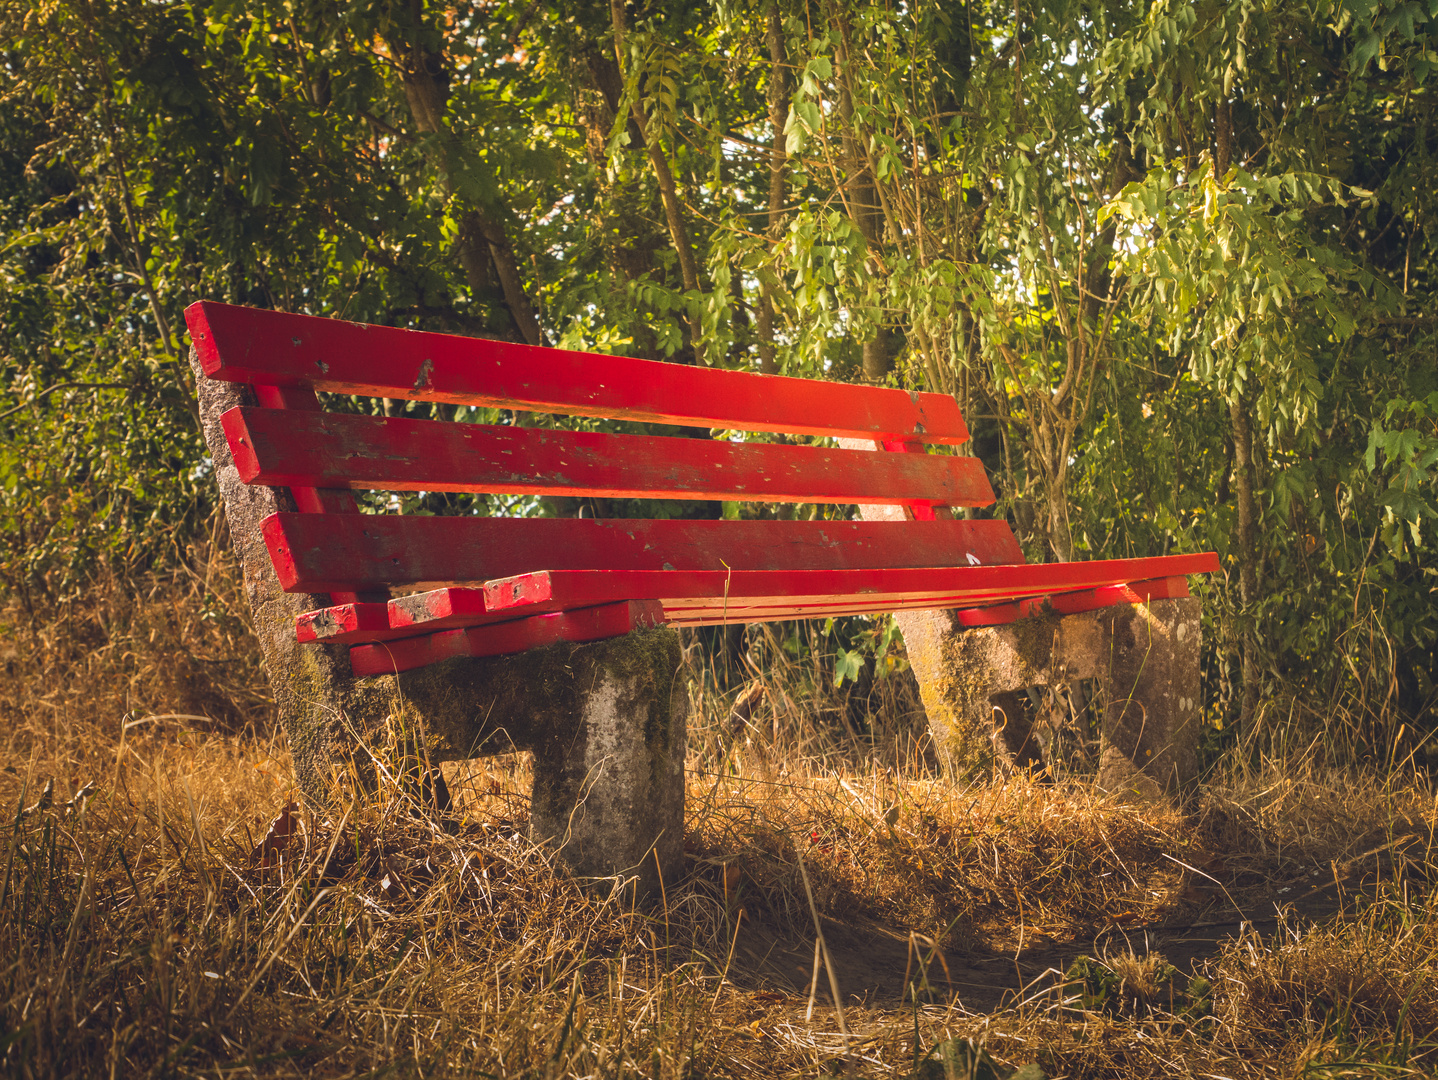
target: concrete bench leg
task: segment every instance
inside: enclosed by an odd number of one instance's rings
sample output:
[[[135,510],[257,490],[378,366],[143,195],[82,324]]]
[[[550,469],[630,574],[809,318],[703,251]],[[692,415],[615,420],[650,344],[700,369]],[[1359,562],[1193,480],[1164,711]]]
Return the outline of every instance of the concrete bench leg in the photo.
[[[551,844],[571,871],[582,876],[630,875],[639,877],[641,892],[656,892],[662,881],[673,883],[682,867],[685,750],[688,701],[680,664],[678,637],[671,630],[636,634],[575,650],[575,714],[571,722],[544,732],[535,740],[531,836]]]
[[[1110,647],[1103,673],[1105,705],[1097,783],[1107,791],[1131,791],[1145,799],[1180,792],[1197,779],[1197,744],[1201,726],[1199,653],[1201,601],[1191,597],[1095,611]]]
[[[582,877],[637,877],[641,893],[652,893],[681,874],[688,700],[677,633],[655,628],[585,645],[560,644],[509,657],[456,659],[386,679],[365,679],[381,695],[387,682],[414,726],[422,729],[429,742],[431,760],[456,760],[517,748],[533,751],[534,779],[531,807],[531,837],[554,848],[565,868]]]
[[[1076,615],[1031,618],[1001,627],[968,629],[958,625],[947,611],[911,611],[895,615],[919,686],[938,754],[946,768],[963,773],[996,759],[1012,768],[1038,765],[1038,748],[1021,697],[1027,687],[1057,685],[1077,679],[1097,679],[1108,702],[1101,735],[1097,785],[1107,790],[1132,792],[1146,798],[1178,793],[1196,778],[1199,701],[1200,603],[1192,597],[1108,608]],[[902,508],[862,504],[859,509],[865,521],[903,520]],[[872,441],[840,439],[844,448],[873,450]]]
[[[1009,767],[1042,767],[1042,759],[1022,697],[1029,686],[1052,686],[1079,679],[1097,680],[1105,702],[1097,783],[1106,790],[1130,792],[1146,799],[1178,794],[1196,778],[1199,712],[1199,600],[1184,598],[1108,608],[1076,615],[1035,617],[1000,627],[968,629],[958,625],[946,611],[902,612],[898,617],[938,751],[946,766],[962,773],[995,759]]]
[[[394,677],[359,680],[375,698],[365,711],[372,714],[391,699],[404,710],[408,727],[424,732],[432,761],[465,759],[515,748],[533,751],[534,778],[531,805],[530,837],[555,849],[562,865],[580,877],[624,876],[637,879],[641,894],[657,893],[661,882],[672,882],[681,874],[688,701],[678,634],[669,629],[652,629],[588,644],[559,644],[509,657],[455,659]]]

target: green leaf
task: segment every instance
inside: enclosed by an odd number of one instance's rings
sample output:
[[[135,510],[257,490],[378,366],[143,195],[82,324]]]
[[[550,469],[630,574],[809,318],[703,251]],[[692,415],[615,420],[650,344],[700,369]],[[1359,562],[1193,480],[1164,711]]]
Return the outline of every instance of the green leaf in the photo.
[[[863,655],[858,651],[850,651],[840,648],[836,654],[835,661],[835,676],[834,683],[836,687],[841,686],[846,679],[857,682],[862,672],[864,665]]]
[[[1350,69],[1360,76],[1364,73],[1368,65],[1380,52],[1383,40],[1381,35],[1376,32],[1369,32],[1355,49],[1350,58]]]

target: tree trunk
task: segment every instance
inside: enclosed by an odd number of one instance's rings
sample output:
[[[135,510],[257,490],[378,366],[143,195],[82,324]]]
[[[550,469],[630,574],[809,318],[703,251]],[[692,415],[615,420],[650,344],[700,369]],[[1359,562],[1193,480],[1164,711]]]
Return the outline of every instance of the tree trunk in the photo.
[[[767,232],[771,245],[778,242],[782,233],[786,164],[786,136],[784,130],[787,113],[788,90],[785,66],[787,62],[781,20],[776,0],[770,0],[767,9],[766,35],[771,64],[768,99],[772,139],[770,155],[770,180],[767,219]],[[774,339],[774,310],[772,290],[764,275],[760,274],[760,299],[757,317],[758,346],[761,374],[778,374],[777,354]]]
[[[836,14],[840,35],[837,52],[838,68],[836,72],[844,158],[842,165],[845,173],[844,196],[850,216],[864,237],[869,250],[878,251],[883,237],[883,221],[873,177],[855,127],[853,103],[849,82],[848,27]],[[882,381],[892,369],[891,336],[881,328],[862,347],[862,365],[865,378],[874,382]],[[868,268],[871,273],[878,273],[879,265],[870,259]]]
[[[1055,557],[1060,562],[1073,561],[1073,547],[1067,490],[1067,465],[1061,462],[1045,485],[1049,506],[1049,541]]]
[[[466,215],[466,221],[472,216],[484,241],[501,286],[512,319],[527,344],[538,346],[545,344],[543,334],[523,281],[513,249],[501,223],[480,207]]]
[[[1228,170],[1231,160],[1233,131],[1231,105],[1227,98],[1221,98],[1215,110],[1214,139],[1214,154],[1215,178],[1221,182]]]
[[[601,180],[600,218],[598,231],[602,236],[612,274],[626,282],[635,282],[652,274],[655,268],[653,254],[662,242],[650,223],[659,216],[651,202],[640,196],[640,186],[617,179]],[[596,97],[580,101],[579,116],[586,129],[586,150],[591,163],[602,178],[606,175],[609,134],[613,131],[623,97],[623,81],[613,56],[592,47],[584,49],[583,61]],[[663,360],[654,331],[636,312],[629,312],[633,354],[645,359]],[[632,147],[640,147],[644,141],[631,115],[626,118],[626,131]]]
[[[1240,722],[1246,729],[1258,706],[1260,673],[1254,637],[1254,607],[1258,598],[1256,535],[1258,512],[1255,496],[1255,478],[1251,422],[1246,403],[1236,395],[1229,403],[1234,445],[1234,486],[1237,502],[1237,527],[1236,546],[1239,565],[1239,589],[1242,608],[1242,704]]]
[[[487,283],[486,257],[493,265],[514,327],[522,340],[531,345],[544,345],[543,336],[511,246],[499,220],[486,207],[473,207],[463,216],[456,246],[469,288],[477,295]],[[424,50],[421,46],[396,43],[392,48],[396,55],[404,57],[402,79],[414,124],[419,131],[435,136],[439,151],[437,164],[446,190],[452,197],[455,193],[456,154],[453,134],[443,123],[447,94],[441,80],[444,70],[444,56]]]
[[[667,224],[679,264],[685,291],[697,294],[700,288],[697,265],[682,212],[674,176],[659,141],[650,135],[642,106],[637,97],[631,107],[631,117],[638,130],[659,187]],[[624,0],[610,0],[617,63],[623,78],[625,61],[625,25]],[[702,326],[697,313],[688,317],[691,344],[696,364],[703,364]]]

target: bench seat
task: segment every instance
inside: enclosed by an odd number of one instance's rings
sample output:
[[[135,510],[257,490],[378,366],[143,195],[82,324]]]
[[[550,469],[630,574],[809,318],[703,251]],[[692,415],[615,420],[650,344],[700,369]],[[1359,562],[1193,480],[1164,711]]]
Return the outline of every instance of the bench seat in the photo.
[[[650,625],[696,626],[884,613],[907,610],[956,609],[960,624],[973,627],[1005,624],[1046,609],[1069,615],[1109,605],[1189,596],[1185,574],[1210,572],[1214,559],[1201,555],[1130,561],[1154,563],[1146,569],[1169,576],[1114,584],[1111,579],[1142,572],[1138,566],[1099,562],[988,567],[940,567],[864,570],[739,571],[545,571],[492,580],[479,587],[449,587],[397,597],[385,603],[348,603],[308,612],[297,621],[298,640],[371,646],[351,652],[356,675],[408,670],[432,661],[419,645],[382,647],[441,630],[485,627],[487,633],[445,640],[449,655],[494,655],[523,650],[548,613],[585,610],[635,599],[656,603],[659,609],[634,610],[636,622],[619,632]],[[553,636],[546,640],[585,640]]]

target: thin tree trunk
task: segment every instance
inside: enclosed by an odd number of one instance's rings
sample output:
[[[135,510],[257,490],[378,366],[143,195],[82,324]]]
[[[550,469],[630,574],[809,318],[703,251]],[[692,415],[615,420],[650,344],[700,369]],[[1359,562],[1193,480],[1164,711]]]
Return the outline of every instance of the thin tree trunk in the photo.
[[[835,19],[840,31],[837,53],[838,67],[836,74],[844,158],[843,162],[845,198],[850,214],[871,250],[878,250],[882,239],[882,217],[872,176],[854,128],[854,111],[849,79],[848,27],[835,11]],[[881,329],[862,345],[862,366],[865,377],[872,381],[882,381],[892,368],[890,336]],[[870,272],[877,272],[878,266],[871,260],[869,266]]]
[[[1231,159],[1233,131],[1231,105],[1227,98],[1222,98],[1215,109],[1214,140],[1214,152],[1215,178],[1221,181],[1228,171]]]
[[[1260,693],[1260,674],[1253,610],[1258,598],[1258,558],[1256,543],[1258,511],[1255,494],[1256,476],[1253,458],[1252,426],[1247,403],[1237,394],[1229,402],[1233,450],[1233,490],[1237,503],[1236,544],[1239,567],[1241,687],[1239,730],[1249,729],[1257,709]],[[1214,177],[1221,181],[1229,169],[1232,157],[1233,131],[1231,102],[1224,96],[1216,105],[1214,117]]]
[[[1259,695],[1259,669],[1253,623],[1253,608],[1258,598],[1256,532],[1258,512],[1255,496],[1255,478],[1251,422],[1246,403],[1236,395],[1229,403],[1234,445],[1234,487],[1237,500],[1237,553],[1239,564],[1239,587],[1243,618],[1242,645],[1242,705],[1240,722],[1246,728],[1256,712]]]
[[[531,345],[544,345],[543,336],[510,243],[501,224],[486,207],[473,207],[464,214],[455,246],[470,289],[477,294],[488,284],[488,273],[483,261],[488,258],[496,273],[513,323],[522,340]],[[456,189],[454,136],[443,123],[447,94],[440,81],[444,58],[416,44],[393,50],[405,58],[402,75],[406,96],[416,128],[423,133],[435,136],[440,150],[437,162],[446,191],[453,197]]]
[[[770,243],[777,243],[780,238],[783,222],[782,210],[786,175],[786,136],[784,131],[788,97],[785,46],[777,0],[771,0],[768,5],[766,34],[771,63],[771,71],[768,89],[769,116],[772,132],[767,228]],[[771,287],[762,274],[760,280],[760,301],[757,316],[758,346],[761,373],[778,374],[777,354],[774,339],[774,307]]]
[[[1070,562],[1073,558],[1073,545],[1067,493],[1066,466],[1060,466],[1056,473],[1046,485],[1049,504],[1049,541],[1055,556],[1059,562]]]
[[[657,139],[651,137],[641,103],[636,98],[631,107],[631,115],[643,141],[659,188],[671,239],[677,255],[684,287],[688,292],[697,293],[700,287],[696,262],[683,216],[672,170]],[[621,77],[625,77],[625,25],[624,0],[610,0],[616,55]],[[688,317],[691,341],[696,363],[703,364],[702,326],[697,314]]]
[[[545,345],[542,331],[528,294],[512,247],[502,224],[488,213],[482,206],[470,212],[486,246],[512,317],[528,345]]]
[[[619,115],[624,87],[617,63],[609,52],[587,47],[582,55],[595,97],[587,101],[582,98],[579,113],[586,130],[586,149],[591,163],[600,177],[600,227],[612,272],[625,282],[636,282],[654,273],[653,252],[660,241],[652,237],[651,221],[655,216],[647,198],[640,198],[641,187],[630,180],[609,176],[607,169],[608,141]],[[633,355],[652,360],[663,360],[653,329],[640,317],[630,322]],[[632,146],[638,148],[644,142],[631,114],[625,118],[626,133]]]

